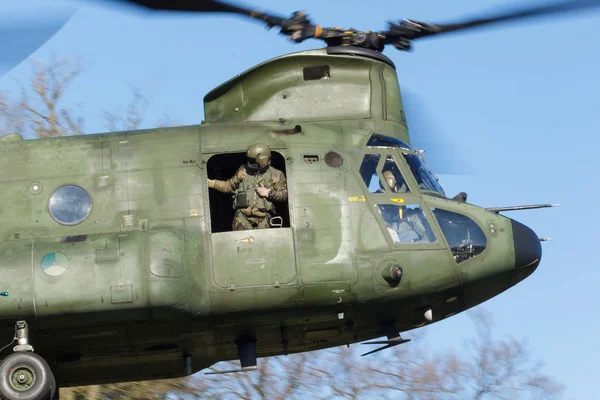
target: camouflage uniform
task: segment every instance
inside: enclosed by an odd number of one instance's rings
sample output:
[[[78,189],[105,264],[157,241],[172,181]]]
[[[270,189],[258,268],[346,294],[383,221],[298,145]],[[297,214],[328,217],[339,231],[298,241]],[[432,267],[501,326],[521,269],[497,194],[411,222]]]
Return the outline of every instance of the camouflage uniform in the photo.
[[[242,165],[237,171],[233,177],[225,181],[215,180],[209,180],[209,186],[224,193],[235,193],[233,206],[236,211],[232,224],[232,230],[264,229],[270,227],[270,220],[276,213],[275,207],[272,201],[283,202],[288,201],[287,184],[285,176],[281,171],[271,166],[266,169],[255,174],[248,173],[245,165]],[[267,199],[258,195],[255,189],[261,185],[271,190]],[[237,204],[242,197],[238,195],[245,192],[246,204]]]

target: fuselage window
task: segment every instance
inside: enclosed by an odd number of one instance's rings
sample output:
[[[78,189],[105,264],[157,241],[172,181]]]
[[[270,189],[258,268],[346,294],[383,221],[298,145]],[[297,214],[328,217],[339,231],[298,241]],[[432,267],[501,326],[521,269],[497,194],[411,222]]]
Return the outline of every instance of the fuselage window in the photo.
[[[377,207],[385,223],[387,229],[395,244],[428,243],[435,243],[435,236],[420,206],[415,204],[400,205],[384,204],[378,204]]]
[[[445,237],[457,263],[463,262],[481,253],[485,250],[487,244],[487,240],[483,231],[473,220],[461,214],[441,209],[433,208],[432,211]]]
[[[55,221],[63,225],[75,225],[81,223],[90,215],[92,208],[92,204],[91,197],[85,189],[75,185],[65,185],[55,190],[51,195],[49,200],[48,209],[51,216]]]

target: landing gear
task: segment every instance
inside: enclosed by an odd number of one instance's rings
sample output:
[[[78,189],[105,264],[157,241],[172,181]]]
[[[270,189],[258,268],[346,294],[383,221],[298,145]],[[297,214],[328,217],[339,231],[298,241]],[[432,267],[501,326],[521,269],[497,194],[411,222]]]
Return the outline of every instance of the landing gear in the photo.
[[[53,398],[56,386],[54,377],[46,361],[37,354],[29,352],[18,352],[12,354],[4,359],[0,365],[0,397],[7,400],[44,400]]]
[[[14,353],[3,359],[0,365],[0,398],[4,400],[49,400],[54,398],[56,387],[55,379],[46,361],[41,357],[33,352],[33,348],[28,342],[28,329],[26,321],[18,321],[16,325],[16,336],[18,343],[14,348]]]

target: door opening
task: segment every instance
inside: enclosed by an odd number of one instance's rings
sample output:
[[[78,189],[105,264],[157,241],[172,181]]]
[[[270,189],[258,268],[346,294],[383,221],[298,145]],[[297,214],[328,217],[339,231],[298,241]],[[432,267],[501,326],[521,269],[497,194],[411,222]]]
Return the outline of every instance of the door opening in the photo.
[[[233,194],[229,193],[224,193],[210,189],[209,194],[211,229],[212,233],[225,232],[232,231],[232,222],[234,217],[233,200]],[[245,151],[238,153],[233,153],[217,154],[209,158],[207,165],[207,171],[208,179],[226,180],[234,176],[239,167],[245,164],[247,160]],[[274,203],[276,208],[276,216],[281,217],[283,223],[282,227],[290,227],[289,208],[289,201],[284,203]],[[285,159],[281,153],[271,150],[271,166],[283,172],[287,179],[287,172],[285,168]]]

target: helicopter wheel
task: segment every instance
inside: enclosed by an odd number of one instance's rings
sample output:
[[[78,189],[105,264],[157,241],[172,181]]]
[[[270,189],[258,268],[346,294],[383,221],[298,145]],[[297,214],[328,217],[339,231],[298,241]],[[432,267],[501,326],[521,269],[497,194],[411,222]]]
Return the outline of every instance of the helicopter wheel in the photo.
[[[35,353],[27,352],[15,352],[4,359],[0,365],[0,398],[8,400],[49,400],[54,398],[56,384],[55,379],[48,365],[44,359]]]

